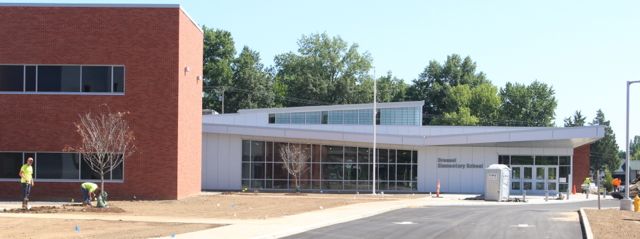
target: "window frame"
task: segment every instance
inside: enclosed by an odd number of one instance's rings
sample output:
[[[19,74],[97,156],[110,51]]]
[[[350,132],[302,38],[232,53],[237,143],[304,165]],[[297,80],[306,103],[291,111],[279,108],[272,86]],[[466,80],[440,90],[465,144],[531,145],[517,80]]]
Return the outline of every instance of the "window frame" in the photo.
[[[25,158],[27,154],[34,154],[34,161],[33,168],[34,174],[33,176],[34,182],[54,182],[67,183],[90,182],[100,182],[100,179],[82,179],[82,166],[83,160],[80,152],[70,152],[48,151],[0,151],[0,153],[22,153],[22,164],[24,164]],[[71,153],[76,154],[79,159],[78,179],[41,179],[37,177],[38,161],[38,153]],[[109,172],[109,179],[105,178],[104,183],[124,183],[125,179],[125,165],[126,157],[122,162],[122,179],[113,179],[113,174]],[[0,182],[19,182],[20,178],[0,178]]]
[[[0,66],[10,65],[14,65],[23,66],[23,86],[22,91],[0,91],[0,95],[95,95],[118,96],[124,96],[126,93],[126,80],[127,82],[126,72],[127,70],[125,64],[45,64],[10,64],[0,64]],[[80,91],[76,92],[62,91],[58,92],[54,91],[39,91],[38,86],[38,66],[76,66],[80,67],[80,79],[79,83]],[[95,66],[110,67],[111,73],[110,86],[111,92],[83,92],[82,85],[82,72],[84,66],[92,67]],[[114,68],[122,66],[123,72],[123,81],[122,92],[116,92],[113,85],[114,81]],[[27,81],[26,76],[27,66],[35,66],[35,91],[27,91],[26,88]]]

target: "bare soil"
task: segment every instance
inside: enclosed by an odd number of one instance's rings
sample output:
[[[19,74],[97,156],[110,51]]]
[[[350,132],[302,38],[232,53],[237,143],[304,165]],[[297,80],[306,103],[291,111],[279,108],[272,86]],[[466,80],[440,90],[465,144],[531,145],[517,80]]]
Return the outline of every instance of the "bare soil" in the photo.
[[[66,204],[61,207],[49,206],[39,206],[33,207],[27,210],[18,208],[19,209],[12,209],[6,210],[3,212],[14,213],[33,213],[37,214],[44,213],[60,213],[79,212],[102,213],[121,213],[126,212],[122,209],[117,207],[100,208],[90,207],[86,207],[79,204]]]
[[[99,220],[75,220],[53,219],[13,218],[0,218],[0,238],[36,238],[41,239],[64,238],[112,238],[116,239],[123,238],[142,238],[166,236],[170,236],[176,234],[213,228],[220,225],[208,224],[161,223],[141,222],[103,221]]]
[[[223,195],[202,195],[179,200],[153,201],[110,201],[110,206],[123,209],[122,215],[149,216],[163,216],[197,218],[244,219],[263,219],[296,214],[315,210],[319,210],[351,204],[384,200],[394,200],[416,198],[425,196],[413,195],[386,195],[382,196],[341,194],[299,194],[289,195],[281,193],[239,193]],[[86,213],[77,211],[71,213]]]
[[[586,213],[595,238],[637,238],[640,231],[640,212],[624,211],[616,209],[602,209],[604,210],[586,209]]]

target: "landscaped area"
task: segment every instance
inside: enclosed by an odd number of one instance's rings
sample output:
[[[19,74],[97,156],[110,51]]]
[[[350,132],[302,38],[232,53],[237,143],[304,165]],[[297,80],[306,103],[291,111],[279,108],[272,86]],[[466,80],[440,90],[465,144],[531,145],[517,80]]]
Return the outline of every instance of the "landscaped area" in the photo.
[[[122,236],[122,238],[141,238],[159,236],[163,236],[207,229],[225,225],[215,220],[242,219],[252,219],[261,220],[358,203],[391,200],[414,199],[425,195],[401,194],[397,195],[337,194],[240,193],[219,194],[205,194],[180,200],[138,201],[111,201],[109,209],[105,211],[97,208],[84,208],[80,206],[68,204],[62,207],[33,207],[31,211],[11,210],[6,214],[0,213],[0,238],[13,238],[27,236],[41,238],[87,238],[102,237],[109,235]],[[46,226],[47,230],[37,230]]]
[[[595,238],[637,238],[640,228],[640,212],[624,211],[616,209],[607,209],[601,210],[589,209],[585,211],[586,213]]]

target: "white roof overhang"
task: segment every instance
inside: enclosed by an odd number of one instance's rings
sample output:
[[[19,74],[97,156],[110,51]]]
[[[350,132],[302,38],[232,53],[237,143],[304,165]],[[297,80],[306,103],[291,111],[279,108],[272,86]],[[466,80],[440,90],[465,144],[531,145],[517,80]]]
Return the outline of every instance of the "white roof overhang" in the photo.
[[[460,134],[422,135],[382,134],[377,134],[377,142],[381,144],[416,146],[449,146],[506,147],[546,147],[573,148],[596,141],[604,136],[604,127],[598,126],[588,126],[586,127],[576,127],[556,128],[552,127],[544,128],[519,129]],[[301,140],[317,140],[347,142],[368,143],[372,141],[372,133],[313,129],[259,126],[217,124],[203,123],[203,133],[211,133],[267,137],[296,139]]]

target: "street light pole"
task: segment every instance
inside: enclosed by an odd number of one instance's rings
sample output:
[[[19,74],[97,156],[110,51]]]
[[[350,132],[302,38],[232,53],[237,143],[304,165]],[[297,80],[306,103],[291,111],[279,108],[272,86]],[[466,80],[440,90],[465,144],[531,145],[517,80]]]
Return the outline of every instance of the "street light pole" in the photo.
[[[376,195],[376,140],[376,124],[377,102],[377,85],[375,75],[375,66],[373,69],[373,89],[373,115],[372,119],[373,127],[373,145],[372,174],[373,179],[372,180],[372,194]]]
[[[629,120],[630,98],[630,85],[636,83],[640,83],[640,81],[627,81],[626,90],[626,146],[625,169],[625,195],[621,202],[620,206],[620,210],[624,210],[631,211],[631,200],[629,196],[629,185],[630,181],[629,178],[630,176],[629,171],[630,151],[629,138]]]

